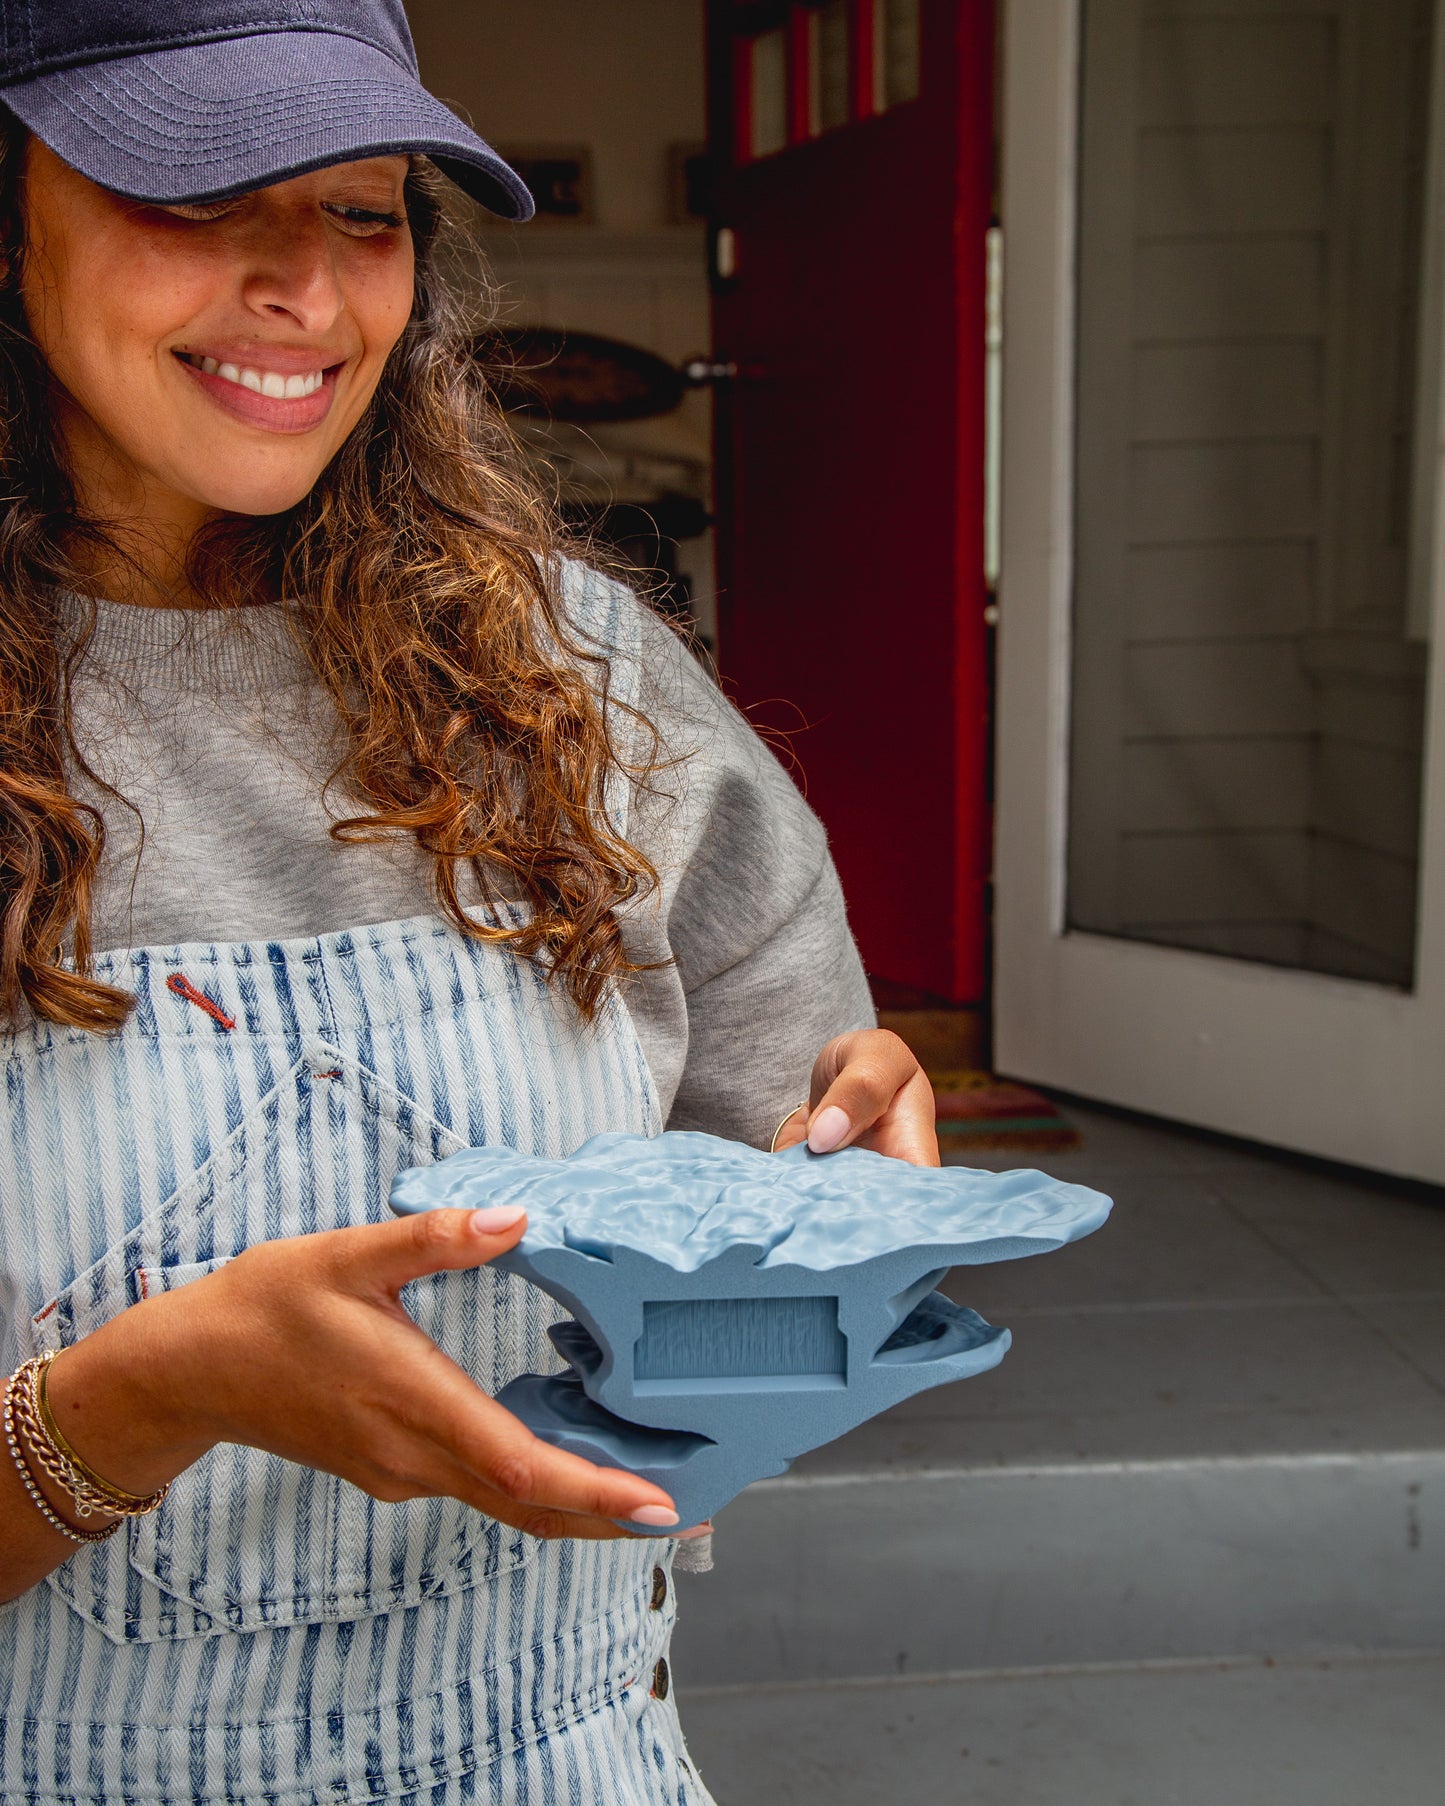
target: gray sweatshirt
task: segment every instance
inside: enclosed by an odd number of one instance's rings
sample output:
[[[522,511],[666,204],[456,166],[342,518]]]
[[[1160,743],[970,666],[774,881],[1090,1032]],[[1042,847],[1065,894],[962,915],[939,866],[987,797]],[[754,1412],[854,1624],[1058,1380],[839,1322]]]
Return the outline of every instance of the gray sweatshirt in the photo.
[[[278,608],[214,611],[159,609],[100,603],[97,630],[76,684],[77,738],[88,763],[114,796],[79,778],[77,788],[104,813],[108,843],[93,916],[97,949],[305,937],[433,911],[428,862],[408,836],[378,845],[341,844],[329,837],[331,823],[357,811],[345,795],[322,790],[338,756],[338,723],[328,698],[316,687]],[[765,1145],[785,1111],[806,1097],[813,1057],[831,1036],[875,1019],[822,828],[781,766],[672,633],[629,595],[622,604],[641,625],[642,702],[675,764],[631,797],[627,834],[659,871],[659,890],[625,911],[623,935],[631,959],[661,968],[628,978],[623,989],[670,1127],[699,1128]],[[605,581],[572,566],[567,582],[592,588]]]

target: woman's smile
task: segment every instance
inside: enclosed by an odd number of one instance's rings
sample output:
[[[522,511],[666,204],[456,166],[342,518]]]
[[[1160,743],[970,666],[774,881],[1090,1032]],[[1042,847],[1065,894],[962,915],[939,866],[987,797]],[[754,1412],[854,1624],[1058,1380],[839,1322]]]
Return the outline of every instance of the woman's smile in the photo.
[[[279,348],[238,352],[220,348],[215,353],[179,350],[172,355],[203,396],[234,418],[264,430],[282,433],[305,433],[325,422],[335,399],[337,383],[346,359],[323,362],[315,352],[284,351]]]

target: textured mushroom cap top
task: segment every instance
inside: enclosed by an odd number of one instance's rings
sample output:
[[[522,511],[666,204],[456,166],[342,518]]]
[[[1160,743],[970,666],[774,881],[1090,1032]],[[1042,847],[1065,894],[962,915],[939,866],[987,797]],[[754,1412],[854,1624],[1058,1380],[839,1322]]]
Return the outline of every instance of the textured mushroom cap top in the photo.
[[[551,1247],[607,1259],[618,1249],[632,1250],[683,1272],[699,1269],[737,1245],[760,1248],[759,1266],[795,1265],[822,1271],[921,1246],[950,1243],[949,1263],[998,1260],[1055,1248],[1099,1228],[1112,1206],[1105,1195],[1028,1169],[999,1173],[956,1167],[926,1168],[856,1148],[815,1156],[802,1144],[778,1155],[699,1132],[671,1131],[652,1138],[629,1134],[598,1134],[562,1160],[539,1159],[504,1146],[474,1148],[399,1175],[391,1192],[391,1208],[405,1215],[432,1208],[524,1205],[530,1221],[518,1252],[534,1256]]]

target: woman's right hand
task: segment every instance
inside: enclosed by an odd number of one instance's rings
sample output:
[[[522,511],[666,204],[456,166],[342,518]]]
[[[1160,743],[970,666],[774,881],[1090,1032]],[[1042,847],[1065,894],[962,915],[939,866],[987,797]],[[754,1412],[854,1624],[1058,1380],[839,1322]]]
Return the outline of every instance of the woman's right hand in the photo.
[[[480,1389],[408,1316],[398,1296],[407,1282],[433,1273],[476,1268],[515,1246],[526,1224],[522,1212],[447,1209],[397,1220],[257,1244],[203,1279],[133,1307],[66,1351],[52,1366],[48,1392],[62,1430],[88,1464],[128,1490],[147,1491],[182,1470],[218,1442],[245,1444],[340,1476],[381,1501],[448,1495],[535,1537],[613,1538],[628,1535],[610,1520],[623,1517],[669,1531],[677,1522],[670,1498],[656,1485],[548,1446]]]

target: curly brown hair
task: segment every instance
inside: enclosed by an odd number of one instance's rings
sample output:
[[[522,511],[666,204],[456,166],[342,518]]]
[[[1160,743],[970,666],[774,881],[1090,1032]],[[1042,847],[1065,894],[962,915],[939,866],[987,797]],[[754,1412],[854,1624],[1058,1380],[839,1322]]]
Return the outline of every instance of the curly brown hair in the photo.
[[[524,463],[472,348],[475,326],[442,276],[446,182],[428,163],[415,158],[405,193],[416,255],[415,307],[367,412],[311,493],[286,515],[222,520],[196,540],[185,575],[192,592],[209,607],[281,599],[318,681],[339,709],[346,755],[332,776],[361,806],[331,832],[353,842],[410,834],[429,856],[439,911],[464,934],[510,943],[519,956],[541,959],[589,1019],[615,976],[629,969],[616,910],[656,881],[651,865],[610,823],[603,796],[614,773],[645,779],[656,736],[626,757],[617,744],[619,720],[645,721],[611,703],[607,656],[568,621],[558,594],[567,539]],[[29,332],[20,293],[23,128],[0,107],[0,245],[10,248],[0,278],[0,1013],[104,1032],[125,1022],[132,998],[95,978],[90,916],[106,828],[100,814],[71,794],[67,771],[85,768],[72,733],[71,684],[90,632],[63,633],[64,597],[86,594],[88,574],[125,557],[100,523],[82,519],[50,418],[48,369]],[[471,867],[484,908],[504,895],[527,905],[521,927],[469,917],[457,888],[460,868]]]

